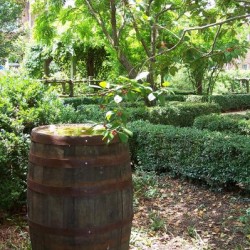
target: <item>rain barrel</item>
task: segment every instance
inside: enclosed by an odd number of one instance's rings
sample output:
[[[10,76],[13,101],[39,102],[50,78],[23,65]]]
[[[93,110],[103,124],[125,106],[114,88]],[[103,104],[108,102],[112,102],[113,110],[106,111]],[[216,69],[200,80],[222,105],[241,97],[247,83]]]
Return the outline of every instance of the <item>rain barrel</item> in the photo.
[[[101,135],[80,135],[76,136],[68,135],[59,135],[51,132],[51,126],[41,126],[32,130],[31,137],[31,144],[29,156],[29,165],[27,181],[28,220],[32,249],[37,250],[122,250],[129,250],[129,244],[133,214],[132,201],[132,179],[130,159],[128,145],[119,141],[118,136],[109,145],[104,142]],[[58,127],[67,125],[52,125]],[[70,125],[79,127],[82,125]]]

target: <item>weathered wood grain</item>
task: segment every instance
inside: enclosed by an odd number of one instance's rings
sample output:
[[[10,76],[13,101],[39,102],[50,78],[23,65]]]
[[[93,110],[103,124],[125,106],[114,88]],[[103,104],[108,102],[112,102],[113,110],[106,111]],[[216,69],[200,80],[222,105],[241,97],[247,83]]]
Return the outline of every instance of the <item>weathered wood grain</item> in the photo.
[[[132,204],[132,178],[128,145],[115,141],[108,145],[98,139],[95,146],[95,139],[92,139],[90,144],[79,143],[79,138],[76,139],[76,143],[74,146],[74,138],[67,137],[66,141],[72,143],[69,145],[60,143],[57,146],[58,137],[56,140],[50,139],[46,144],[46,135],[43,139],[42,134],[35,135],[41,131],[36,129],[33,133],[31,137],[36,139],[31,143],[30,154],[30,160],[28,176],[28,212],[31,242],[33,250],[81,250],[102,250],[107,249],[112,250],[125,250],[129,249],[129,243],[133,213]],[[63,142],[63,138],[59,138],[59,142]],[[80,138],[84,141],[84,136]]]

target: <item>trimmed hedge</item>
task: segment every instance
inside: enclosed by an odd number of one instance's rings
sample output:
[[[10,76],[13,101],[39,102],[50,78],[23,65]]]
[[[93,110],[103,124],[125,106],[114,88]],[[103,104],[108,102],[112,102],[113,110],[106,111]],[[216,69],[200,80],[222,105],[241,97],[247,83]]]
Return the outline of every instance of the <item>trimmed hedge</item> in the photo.
[[[239,110],[243,110],[250,109],[250,94],[238,94],[218,95],[207,96],[205,95],[180,95],[176,94],[178,95],[167,95],[166,97],[166,101],[170,101],[191,102],[210,102],[215,103],[221,106],[222,111]]]
[[[194,122],[193,126],[199,129],[207,129],[211,131],[217,131],[231,133],[236,133],[242,135],[250,135],[250,121],[248,117],[244,115],[221,115],[211,114],[213,115],[208,115],[197,117]]]
[[[159,124],[170,125],[185,127],[192,126],[195,118],[201,115],[215,113],[219,113],[220,109],[219,105],[215,104],[207,103],[200,103],[184,102],[186,103],[180,102],[170,102],[164,107],[160,107],[158,106],[149,108],[149,121],[155,124]]]
[[[103,122],[105,117],[106,112],[108,111],[110,107],[101,108],[100,105],[96,105],[92,104],[94,105],[84,105],[78,106],[75,115],[75,121],[73,122],[80,123],[81,123],[89,121],[99,122]],[[125,111],[123,111],[127,113],[128,121],[133,121],[141,119],[146,120],[148,119],[148,111],[147,107],[141,106],[137,107],[127,107]]]
[[[137,121],[130,124],[130,128],[135,135],[130,140],[130,145],[132,160],[135,164],[147,171],[160,171],[158,172],[169,171],[175,175],[179,175],[203,181],[212,186],[220,186],[232,184],[239,184],[243,185],[250,190],[250,141],[248,137],[237,135],[227,135],[217,132],[212,132],[205,130],[200,130],[192,128],[177,128],[172,126],[154,125],[144,121]]]
[[[164,107],[160,106],[150,107],[141,106],[135,107],[128,107],[123,111],[127,113],[128,121],[143,120],[148,120],[153,123],[158,124],[165,124],[179,126],[192,126],[194,119],[198,116],[204,114],[216,113],[220,112],[219,106],[215,104],[203,103],[190,103],[172,102]],[[78,106],[74,115],[75,118],[73,122],[79,123],[83,122],[90,121],[98,122],[103,121],[105,114],[109,109],[111,107],[106,107],[101,109],[99,105],[92,104],[94,105],[82,105]]]
[[[78,106],[90,104],[100,104],[101,102],[101,98],[97,98],[84,96],[85,97],[72,97],[64,98],[62,99],[64,104],[66,105],[70,105],[74,107],[76,109]]]
[[[188,102],[207,102],[208,100],[207,96],[203,95],[198,95],[188,94],[190,95],[184,94],[177,94],[175,95],[166,95],[165,99],[167,100],[165,101],[171,101]]]
[[[166,95],[165,100],[168,101],[174,101],[185,102],[186,100],[186,96],[188,95],[183,95],[178,94],[174,95]]]
[[[222,111],[239,110],[245,110],[250,108],[250,95],[248,94],[233,94],[231,95],[214,95],[210,97],[210,99],[211,101],[220,105],[222,109]]]

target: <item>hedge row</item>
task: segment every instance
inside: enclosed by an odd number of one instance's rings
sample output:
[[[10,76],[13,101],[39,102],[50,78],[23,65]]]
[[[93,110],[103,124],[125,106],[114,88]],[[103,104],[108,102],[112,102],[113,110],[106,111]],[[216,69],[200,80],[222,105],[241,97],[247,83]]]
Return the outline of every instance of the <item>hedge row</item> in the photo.
[[[239,115],[241,114],[235,115],[223,115],[214,114],[210,115],[206,115],[197,117],[194,122],[194,127],[198,128],[199,129],[207,129],[211,131],[217,131],[230,133],[234,133],[242,135],[250,135],[250,119],[249,121],[250,116],[246,115]]]
[[[166,101],[190,102],[210,102],[218,104],[221,107],[222,111],[239,110],[243,110],[250,109],[250,95],[248,94],[240,94],[218,95],[214,95],[209,97],[205,95],[193,95],[181,94],[177,94],[175,95],[167,95],[166,97]],[[101,102],[101,98],[95,98],[89,97],[84,97],[65,98],[64,101],[65,104],[69,104],[76,108],[81,105],[88,104],[100,104]]]
[[[148,107],[141,106],[137,107],[128,107],[125,112],[127,113],[128,121],[143,120],[147,120],[153,123],[158,124],[172,125],[185,127],[186,126],[192,126],[194,119],[198,116],[203,114],[220,113],[220,108],[217,104],[201,103],[190,103],[172,102],[167,104],[167,106],[161,107],[162,106]],[[93,121],[97,122],[102,121],[109,107],[101,109],[99,105],[80,105],[77,109],[75,114],[76,118],[75,122]]]
[[[74,107],[76,109],[78,106],[90,104],[100,104],[101,102],[101,98],[97,98],[85,96],[83,97],[70,97],[64,98],[62,99],[65,105],[70,105]]]
[[[195,179],[201,180],[212,186],[217,186],[233,184],[238,184],[243,185],[250,190],[250,170],[249,166],[250,158],[250,139],[244,136],[234,135],[227,135],[217,132],[212,132],[204,130],[199,130],[192,128],[177,128],[172,126],[154,125],[144,121],[137,121],[130,124],[130,128],[135,135],[130,140],[130,145],[132,160],[135,164],[147,171],[169,171],[173,174]]]
[[[220,109],[219,105],[215,104],[205,103],[200,103],[184,102],[186,103],[178,102],[171,102],[164,107],[151,107],[149,110],[149,121],[155,124],[159,124],[170,125],[185,127],[192,126],[195,118],[201,115],[215,113],[219,113]]]
[[[220,105],[222,109],[222,111],[239,110],[245,110],[250,108],[250,95],[248,94],[233,94],[231,95],[214,95],[210,97],[212,102],[216,103]]]

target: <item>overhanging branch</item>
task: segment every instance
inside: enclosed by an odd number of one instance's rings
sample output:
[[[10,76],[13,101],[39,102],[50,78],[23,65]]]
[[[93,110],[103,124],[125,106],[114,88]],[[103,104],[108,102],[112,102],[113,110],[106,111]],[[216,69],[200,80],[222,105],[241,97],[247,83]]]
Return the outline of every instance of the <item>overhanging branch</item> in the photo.
[[[157,57],[174,50],[182,43],[184,39],[187,32],[197,30],[202,30],[207,29],[211,27],[220,26],[220,28],[223,24],[231,22],[237,20],[245,19],[249,17],[250,17],[250,14],[244,14],[246,15],[242,15],[229,18],[228,19],[213,23],[202,26],[197,26],[184,29],[181,36],[178,37],[176,34],[176,36],[179,40],[174,46],[168,49],[163,50],[157,54],[148,58],[143,64],[144,66],[148,61],[152,60]],[[217,34],[216,39],[217,41],[217,38],[218,34]],[[215,44],[215,42],[213,45],[214,48]]]

